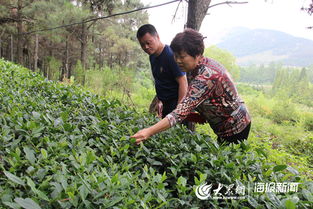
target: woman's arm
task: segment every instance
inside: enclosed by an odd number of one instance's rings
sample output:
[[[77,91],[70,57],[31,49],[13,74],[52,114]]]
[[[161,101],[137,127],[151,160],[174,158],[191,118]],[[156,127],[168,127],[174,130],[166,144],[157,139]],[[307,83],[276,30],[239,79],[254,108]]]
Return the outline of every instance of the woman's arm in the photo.
[[[163,118],[162,120],[152,126],[148,128],[143,129],[139,131],[130,138],[136,138],[136,144],[138,144],[152,136],[158,133],[168,129],[169,127],[170,129],[170,124],[168,119],[167,118]]]
[[[207,83],[208,82],[208,78],[204,76],[198,76],[193,80],[192,80],[188,88],[188,91],[186,95],[182,101],[177,105],[176,109],[166,116],[166,118],[168,118],[171,127],[175,125],[177,122],[181,122],[198,106],[205,100],[209,97],[210,93],[209,92],[210,90]]]
[[[132,138],[136,138],[136,143],[138,144],[153,135],[163,131],[173,126],[178,122],[182,121],[188,116],[190,112],[194,109],[208,97],[209,90],[207,83],[207,79],[202,79],[197,77],[191,84],[186,95],[182,101],[177,106],[175,110],[160,121],[154,125],[148,128],[143,129],[137,132],[135,135],[131,136]]]

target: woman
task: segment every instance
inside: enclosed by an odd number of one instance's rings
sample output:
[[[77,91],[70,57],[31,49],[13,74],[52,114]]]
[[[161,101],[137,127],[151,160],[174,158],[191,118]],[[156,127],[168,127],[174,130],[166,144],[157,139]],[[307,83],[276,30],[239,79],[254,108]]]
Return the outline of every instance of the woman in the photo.
[[[198,111],[206,120],[210,125],[217,136],[219,142],[232,142],[237,143],[248,138],[251,122],[249,114],[243,102],[237,92],[236,88],[227,71],[224,67],[212,59],[203,57],[204,48],[203,37],[200,33],[192,29],[186,29],[184,32],[177,34],[172,41],[170,46],[174,52],[175,60],[181,69],[187,73],[188,81],[189,85],[187,94],[182,101],[178,104],[176,108],[163,119],[151,127],[140,130],[131,137],[136,139],[137,145],[151,136],[174,126],[177,122],[181,122],[194,110]]]

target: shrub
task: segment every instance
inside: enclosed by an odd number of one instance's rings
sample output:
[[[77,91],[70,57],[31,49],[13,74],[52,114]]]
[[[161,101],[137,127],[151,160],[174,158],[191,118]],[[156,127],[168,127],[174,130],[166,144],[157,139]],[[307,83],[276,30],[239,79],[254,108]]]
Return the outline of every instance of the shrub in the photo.
[[[85,78],[86,74],[85,73],[85,69],[84,69],[80,60],[78,60],[74,68],[74,70],[73,74],[75,78],[75,82],[79,83],[77,84],[85,85]]]
[[[309,131],[313,131],[313,113],[311,113],[307,112],[304,116],[304,127]]]
[[[246,142],[238,145],[220,146],[206,135],[189,133],[185,128],[178,126],[154,137],[137,147],[129,136],[140,129],[157,121],[150,115],[138,113],[117,101],[110,101],[74,86],[67,86],[45,80],[37,74],[7,62],[0,61],[0,109],[0,166],[1,170],[0,187],[0,208],[7,208],[106,208],[262,208],[266,207],[281,208],[291,205],[306,208],[312,207],[312,196],[313,186],[298,176],[298,172],[286,165],[277,165],[266,162],[266,154],[260,149],[255,153]],[[283,194],[247,192],[243,199],[233,200],[219,200],[213,199],[201,200],[195,196],[196,187],[206,182],[225,185],[247,185],[259,182],[286,182],[300,183],[298,192]]]
[[[264,117],[269,117],[272,113],[272,109],[274,105],[274,101],[271,99],[266,97],[263,93],[260,93],[256,96],[252,96],[245,100],[245,101],[247,104],[249,111],[252,115],[260,115]]]
[[[294,123],[299,119],[299,116],[297,112],[296,111],[295,104],[294,104],[289,100],[284,100],[277,102],[272,111],[272,115],[271,116],[274,121],[278,123],[283,123],[281,122],[288,121]]]

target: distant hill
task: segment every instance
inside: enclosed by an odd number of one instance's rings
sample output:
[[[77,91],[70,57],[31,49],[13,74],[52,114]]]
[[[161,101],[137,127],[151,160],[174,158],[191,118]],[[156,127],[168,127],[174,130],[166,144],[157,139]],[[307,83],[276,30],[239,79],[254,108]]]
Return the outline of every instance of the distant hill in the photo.
[[[258,64],[265,64],[271,62],[279,62],[285,65],[298,66],[307,66],[313,64],[313,42],[312,40],[296,37],[283,32],[271,30],[259,29],[255,29],[253,30],[245,28],[234,28],[229,34],[224,37],[223,41],[217,44],[218,47],[230,51],[233,55],[237,57],[237,61],[239,65]]]

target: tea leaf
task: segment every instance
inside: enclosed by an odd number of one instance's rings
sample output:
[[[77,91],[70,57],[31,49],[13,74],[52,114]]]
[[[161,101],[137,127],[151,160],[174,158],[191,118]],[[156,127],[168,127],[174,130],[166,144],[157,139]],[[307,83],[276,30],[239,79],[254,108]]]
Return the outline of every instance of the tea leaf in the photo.
[[[259,206],[258,202],[252,197],[250,196],[249,195],[247,199],[249,203],[249,204],[255,208],[258,208]]]
[[[25,156],[26,158],[31,164],[35,164],[36,159],[34,153],[35,152],[31,149],[27,147],[24,147],[23,149],[26,155]]]
[[[11,208],[16,209],[20,209],[20,208],[19,204],[10,202],[4,202],[2,203],[10,207]]]
[[[179,185],[186,186],[187,181],[186,178],[185,178],[181,176],[180,176],[177,181],[178,186]]]
[[[25,183],[22,179],[7,171],[4,171],[4,174],[12,181],[20,185],[23,185],[24,187]]]
[[[285,203],[286,209],[296,209],[296,204],[292,201],[289,199],[288,200],[287,199]]]
[[[44,159],[47,159],[48,157],[47,151],[45,149],[41,148],[41,153]]]
[[[287,165],[278,165],[274,167],[273,170],[275,172],[281,171],[287,168]]]
[[[24,199],[22,198],[15,198],[14,201],[18,203],[22,208],[29,209],[41,209],[41,207],[35,202],[31,199],[29,198]]]

